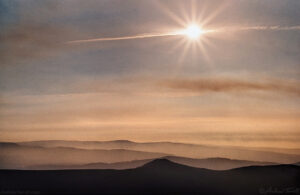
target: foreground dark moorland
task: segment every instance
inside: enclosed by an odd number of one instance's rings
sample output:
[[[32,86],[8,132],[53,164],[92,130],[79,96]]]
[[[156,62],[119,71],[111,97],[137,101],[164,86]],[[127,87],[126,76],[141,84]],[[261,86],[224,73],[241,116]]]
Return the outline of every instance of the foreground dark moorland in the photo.
[[[184,165],[178,164],[165,159],[157,159],[135,169],[119,170],[49,170],[45,171],[23,170],[0,170],[0,194],[16,194],[20,193],[35,194],[72,193],[119,194],[188,194],[220,194],[224,195],[229,194],[243,195],[268,194],[300,194],[300,167],[295,165],[252,166],[222,171],[216,171],[205,169],[189,167]]]

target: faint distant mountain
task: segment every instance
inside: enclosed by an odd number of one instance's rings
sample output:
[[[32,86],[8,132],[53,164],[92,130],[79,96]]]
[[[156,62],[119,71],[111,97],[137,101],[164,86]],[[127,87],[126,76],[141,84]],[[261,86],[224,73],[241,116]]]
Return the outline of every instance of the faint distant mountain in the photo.
[[[18,144],[30,146],[34,146],[51,147],[72,147],[86,149],[119,149],[123,147],[129,147],[130,145],[134,145],[138,144],[138,143],[127,140],[123,140],[103,141],[75,141],[55,140],[44,140],[42,141],[20,142]]]
[[[0,147],[6,147],[11,146],[11,147],[15,146],[16,147],[20,145],[16,143],[6,142],[0,142]]]
[[[159,159],[150,162],[141,167],[135,169],[119,170],[70,170],[34,171],[0,170],[0,191],[11,189],[17,191],[21,191],[25,189],[33,189],[40,193],[67,193],[74,192],[84,194],[96,193],[125,194],[189,194],[204,194],[225,195],[232,194],[237,195],[276,194],[276,192],[299,192],[300,180],[300,167],[292,165],[260,166],[254,166],[235,169],[224,171],[216,171],[191,167],[172,162],[166,159]]]
[[[163,157],[172,161],[182,164],[200,168],[204,168],[216,170],[223,170],[246,166],[257,165],[270,165],[275,164],[270,162],[260,162],[240,160],[235,160],[223,158],[218,158],[196,159],[183,157],[171,156],[167,154],[134,151],[122,149],[102,150],[72,148],[62,147],[46,148],[38,146],[20,145],[13,143],[0,143],[0,168],[5,169],[35,169],[42,170],[71,169],[126,169],[139,167],[154,159]]]
[[[252,150],[257,151],[264,151],[280,153],[287,154],[293,154],[300,155],[300,148],[280,148],[264,147],[239,147],[235,146],[235,148],[244,149]]]
[[[277,163],[267,162],[250,161],[240,160],[236,160],[224,158],[214,158],[200,159],[196,159],[180,157],[172,156],[165,157],[165,158],[173,162],[175,162],[181,164],[199,168],[204,168],[214,170],[224,170],[242,167],[258,165],[260,166],[269,165],[274,165]]]
[[[95,163],[82,164],[76,165],[64,165],[52,164],[36,165],[25,167],[24,168],[24,169],[29,170],[62,170],[73,169],[71,170],[80,169],[112,169],[119,170],[136,168],[142,166],[147,163],[153,160],[154,159],[146,159],[144,160],[138,160],[122,162],[110,163],[105,163],[101,162]]]
[[[300,162],[296,162],[298,163],[294,163],[294,165],[300,166]]]
[[[260,162],[250,161],[236,160],[221,158],[196,159],[182,157],[170,156],[166,156],[162,158],[164,158],[177,163],[189,166],[198,168],[202,168],[214,170],[224,170],[242,167],[257,165],[261,166],[268,165],[275,165],[275,163],[267,162]],[[27,169],[48,170],[69,169],[119,169],[117,170],[136,168],[142,166],[147,163],[155,159],[146,159],[144,160],[138,160],[126,162],[108,163],[101,163],[103,162],[96,163],[92,163],[80,165],[37,165],[26,167],[24,168]]]
[[[76,148],[59,147],[53,148],[47,148],[36,146],[30,146],[20,145],[12,143],[0,143],[0,169],[20,169],[31,166],[36,165],[65,165],[69,166],[81,164],[96,163],[100,162],[109,163],[138,160],[151,159],[162,157],[168,154],[146,152],[126,150],[127,149],[121,149],[103,150],[99,149],[95,150],[80,149]]]
[[[298,162],[300,161],[300,154],[290,154],[275,152],[268,151],[264,151],[261,149],[256,150],[252,148],[248,149],[243,147],[230,147],[212,146],[189,144],[180,143],[164,142],[158,142],[140,143],[132,142],[127,140],[105,141],[67,141],[52,140],[48,141],[44,141],[22,142],[18,143],[22,145],[32,146],[55,147],[70,147],[86,149],[124,149],[129,150],[149,152],[156,153],[163,153],[172,155],[177,156],[200,159],[205,158],[221,158],[238,159],[250,161],[261,161],[265,162],[286,163],[288,164]]]

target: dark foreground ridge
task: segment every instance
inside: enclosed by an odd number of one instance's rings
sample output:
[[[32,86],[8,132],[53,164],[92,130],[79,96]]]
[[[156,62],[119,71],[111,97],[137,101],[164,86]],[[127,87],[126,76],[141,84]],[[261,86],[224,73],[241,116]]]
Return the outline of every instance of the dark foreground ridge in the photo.
[[[172,162],[166,159],[157,159],[138,168],[125,170],[62,170],[40,171],[0,170],[0,194],[16,194],[20,193],[35,194],[54,194],[56,193],[75,194],[73,193],[84,194],[92,193],[97,194],[139,194],[214,194],[219,195],[234,194],[238,195],[273,194],[279,194],[276,192],[281,192],[281,194],[300,194],[300,167],[292,165],[257,166],[247,167],[223,171],[217,171],[195,168],[186,166]]]

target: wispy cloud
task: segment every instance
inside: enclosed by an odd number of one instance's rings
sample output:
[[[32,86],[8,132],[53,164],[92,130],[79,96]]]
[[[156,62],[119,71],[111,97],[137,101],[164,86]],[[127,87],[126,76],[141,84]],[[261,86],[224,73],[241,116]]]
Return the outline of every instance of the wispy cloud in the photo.
[[[49,52],[55,49],[63,47],[59,42],[57,34],[58,35],[66,34],[66,30],[55,26],[30,23],[22,23],[15,26],[0,32],[0,41],[3,45],[2,52],[0,52],[0,57],[2,62],[5,62],[18,59],[25,59],[47,55],[49,54]]]
[[[70,41],[66,42],[67,44],[78,43],[98,42],[101,41],[114,41],[123,40],[138,39],[151,38],[158,37],[173,36],[181,34],[177,32],[170,32],[168,33],[160,33],[154,34],[156,33],[149,34],[145,34],[129,36],[117,37],[98,38],[91,39],[79,40]]]
[[[0,33],[0,41],[1,45],[0,50],[0,65],[10,64],[16,61],[26,59],[33,59],[48,56],[62,50],[59,50],[66,46],[60,43],[68,37],[72,36],[75,32],[69,28],[54,21],[49,22],[48,19],[59,13],[60,1],[50,1],[46,0],[41,2],[28,1],[24,2],[18,1],[11,1],[11,3],[5,3],[7,8],[3,10],[3,17],[7,19],[6,23],[0,23],[1,28]]]
[[[279,81],[264,81],[260,82],[256,81],[249,81],[229,79],[170,79],[159,82],[159,85],[172,89],[176,90],[180,90],[196,92],[236,92],[241,91],[239,92],[254,91],[272,91],[280,93],[292,94],[300,97],[300,87],[299,83]]]
[[[213,29],[207,30],[207,33],[212,33],[227,32],[244,31],[285,31],[300,30],[300,26],[299,25],[291,26],[282,26],[276,25],[270,26],[264,25],[266,26],[240,26],[224,27],[216,29]]]

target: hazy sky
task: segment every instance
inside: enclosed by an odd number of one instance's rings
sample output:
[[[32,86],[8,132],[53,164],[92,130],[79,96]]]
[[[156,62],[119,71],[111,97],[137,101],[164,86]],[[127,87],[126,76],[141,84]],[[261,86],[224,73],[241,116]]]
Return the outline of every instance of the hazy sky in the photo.
[[[180,0],[45,0],[41,1],[29,0],[0,0],[0,141],[10,141],[50,139],[99,140],[127,139],[135,141],[158,141],[162,140],[208,144],[283,147],[300,147],[300,11],[300,0],[200,0],[196,1]],[[216,30],[216,32],[204,34],[196,41],[188,40],[184,35],[151,37],[140,39],[89,42],[83,43],[67,43],[71,41],[113,37],[123,37],[150,34],[162,34],[172,32],[176,29],[182,29],[195,21],[205,29]]]

